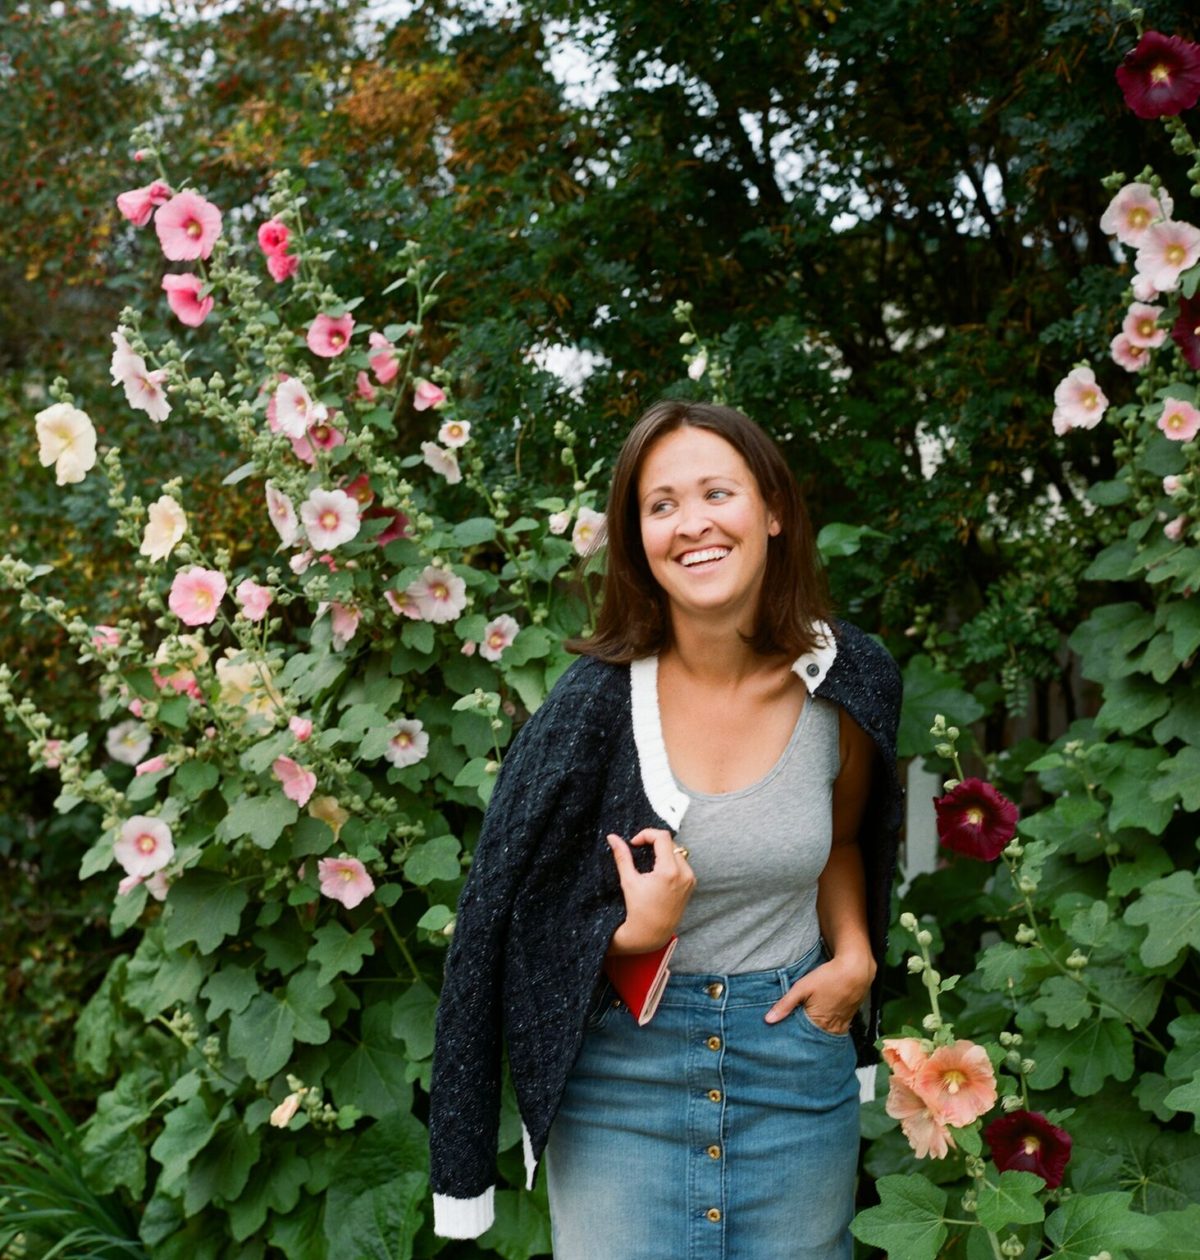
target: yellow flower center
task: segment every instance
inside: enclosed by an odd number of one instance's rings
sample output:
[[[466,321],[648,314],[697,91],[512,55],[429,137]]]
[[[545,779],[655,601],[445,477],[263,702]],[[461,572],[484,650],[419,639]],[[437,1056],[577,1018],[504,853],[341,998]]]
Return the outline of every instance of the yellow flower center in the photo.
[[[318,425],[312,430],[313,438],[319,442],[323,442],[329,439],[330,429],[325,425]]]
[[[948,1093],[953,1095],[957,1093],[966,1080],[965,1075],[956,1069],[952,1069],[944,1073],[943,1078],[944,1086]]]
[[[1176,243],[1171,245],[1166,249],[1165,254],[1166,261],[1173,266],[1179,265],[1185,260],[1186,252],[1182,245]]]
[[[331,509],[327,509],[320,515],[320,523],[323,528],[330,530],[334,529],[338,523],[338,517],[336,512]]]
[[[433,597],[438,600],[445,600],[449,598],[449,591],[447,586],[443,584],[437,584],[432,587],[430,592]]]
[[[494,632],[489,636],[488,643],[490,648],[498,649],[502,647],[504,643],[504,636],[498,632]]]
[[[1033,1155],[1040,1149],[1041,1143],[1040,1139],[1032,1135],[1026,1135],[1022,1140],[1024,1152],[1028,1155]]]
[[[1168,66],[1160,62],[1152,68],[1150,72],[1150,77],[1155,83],[1159,83],[1168,81],[1170,77],[1170,70]]]
[[[343,869],[339,872],[342,880],[347,883],[351,881],[355,878],[355,872],[348,868],[341,868]]]
[[[195,595],[195,600],[198,607],[205,609],[212,606],[212,598],[210,593],[207,589],[201,588],[196,590]]]
[[[408,732],[402,732],[395,737],[392,742],[402,749],[406,749],[411,746],[412,740]]]
[[[1129,212],[1128,221],[1130,226],[1139,229],[1148,225],[1150,221],[1150,213],[1145,207],[1137,207]]]
[[[137,838],[135,844],[137,849],[144,854],[148,854],[153,853],[157,846],[157,842],[154,836],[148,833],[142,833]]]
[[[1168,428],[1175,430],[1182,429],[1184,425],[1184,418],[1181,412],[1176,412],[1170,414],[1167,418],[1166,423]]]
[[[195,239],[201,236],[203,229],[201,224],[196,220],[192,220],[187,224],[186,231],[188,236]]]
[[[331,334],[330,341],[333,346],[339,347],[345,343],[345,337],[339,332],[336,331]]]
[[[1148,318],[1144,318],[1137,323],[1137,329],[1140,336],[1147,337],[1152,335],[1156,328],[1156,321]]]
[[[982,823],[984,815],[982,811],[977,807],[972,807],[966,811],[965,816],[967,822],[973,826],[978,826]]]
[[[1095,409],[1098,404],[1098,396],[1096,390],[1087,390],[1081,396],[1081,402],[1084,407],[1089,410]]]

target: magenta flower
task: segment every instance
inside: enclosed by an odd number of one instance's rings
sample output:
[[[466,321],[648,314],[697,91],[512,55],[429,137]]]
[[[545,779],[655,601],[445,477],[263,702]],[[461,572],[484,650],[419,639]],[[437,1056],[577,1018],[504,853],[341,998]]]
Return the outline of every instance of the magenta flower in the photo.
[[[1113,361],[1119,366],[1129,371],[1138,371],[1145,367],[1149,361],[1146,349],[1132,342],[1126,334],[1123,332],[1116,335],[1110,343],[1110,351]]]
[[[507,614],[503,614],[487,623],[479,649],[480,655],[485,659],[492,661],[499,660],[503,652],[512,645],[519,631],[519,625],[514,618]]]
[[[1167,398],[1164,402],[1163,411],[1156,425],[1168,439],[1182,442],[1192,440],[1200,429],[1200,412],[1191,404],[1180,399]]]
[[[163,276],[162,287],[166,293],[169,306],[176,317],[186,326],[197,327],[204,323],[214,306],[214,300],[211,295],[201,298],[202,281],[197,275],[168,273]]]
[[[225,577],[218,571],[205,569],[198,566],[192,566],[177,572],[173,580],[168,602],[170,610],[187,625],[194,626],[211,623],[217,615],[220,603],[226,593],[227,585]]]
[[[1097,384],[1093,370],[1088,366],[1074,368],[1056,387],[1054,396],[1055,408],[1053,415],[1054,431],[1060,436],[1075,428],[1091,429],[1098,424],[1108,405],[1108,400]]]
[[[422,378],[418,378],[415,383],[413,407],[417,412],[432,408],[436,409],[446,401],[446,395],[438,386]]]
[[[376,402],[377,393],[366,372],[360,370],[356,377],[356,397],[368,402]]]
[[[322,894],[341,903],[348,909],[353,909],[374,892],[375,884],[360,859],[344,854],[337,858],[322,858],[318,864],[318,879]]]
[[[354,324],[353,316],[346,314],[335,318],[325,314],[319,314],[307,332],[307,344],[312,353],[325,358],[333,358],[343,353],[349,346]]]
[[[170,827],[159,819],[142,815],[135,815],[125,821],[114,844],[114,855],[117,861],[130,876],[147,877],[162,869],[174,855],[174,847]]]
[[[1173,201],[1164,189],[1157,194],[1150,184],[1132,183],[1121,188],[1109,204],[1100,220],[1101,229],[1108,235],[1115,236],[1126,245],[1137,247],[1146,231],[1153,223],[1170,218],[1173,210]]]
[[[358,534],[360,527],[360,517],[358,503],[341,489],[323,490],[313,490],[300,509],[300,517],[309,540],[314,549],[329,550],[351,540]]]
[[[273,594],[270,588],[261,585],[248,578],[240,582],[235,591],[235,597],[241,606],[243,616],[249,621],[258,622],[265,616],[273,600]]]
[[[1195,105],[1200,98],[1200,46],[1176,36],[1169,37],[1155,31],[1146,31],[1134,49],[1127,54],[1115,73],[1127,105],[1139,118],[1150,119],[1177,115]]]
[[[384,546],[398,538],[406,536],[409,523],[408,517],[404,512],[387,508],[382,505],[368,509],[364,514],[367,519],[388,518],[389,522],[381,532],[374,537],[377,545]]]
[[[1032,1172],[1044,1180],[1048,1189],[1060,1187],[1071,1153],[1072,1139],[1066,1131],[1048,1121],[1043,1114],[1021,1109],[997,1118],[984,1128],[983,1135],[989,1146],[996,1166],[1002,1172],[1012,1170]]]
[[[277,283],[283,283],[293,275],[298,269],[300,260],[298,256],[286,253],[271,254],[266,259],[268,272]]]
[[[186,190],[177,194],[160,207],[155,217],[155,227],[165,257],[172,261],[181,261],[210,258],[215,242],[221,234],[222,215],[219,209],[197,193]]]
[[[1187,298],[1181,297],[1178,316],[1171,330],[1171,335],[1184,359],[1193,370],[1200,371],[1200,298]]]
[[[446,569],[432,565],[425,568],[419,578],[409,585],[406,592],[418,605],[421,619],[435,623],[452,622],[460,616],[466,605],[466,585],[462,578]]]
[[[317,781],[315,773],[305,769],[292,759],[281,755],[272,763],[272,770],[277,780],[281,783],[284,795],[302,807],[307,804],[316,788]]]
[[[1015,805],[989,784],[976,778],[966,778],[948,793],[934,800],[939,841],[945,847],[978,860],[991,861],[997,858],[1014,836],[1019,814]]]
[[[1136,272],[1143,276],[1161,292],[1172,292],[1178,285],[1181,274],[1200,261],[1200,230],[1185,222],[1165,221],[1151,226],[1143,236],[1135,261]]]
[[[313,728],[313,721],[309,719],[293,716],[289,721],[289,729],[298,742],[305,743],[311,736]]]
[[[370,358],[370,365],[380,385],[386,386],[394,380],[399,371],[399,361],[395,355],[393,343],[379,332],[372,332],[369,336],[369,345],[374,352]]]
[[[286,225],[277,219],[271,219],[260,225],[257,235],[259,245],[265,255],[270,256],[286,253],[290,242],[290,232]]]
[[[1158,321],[1162,313],[1162,307],[1136,302],[1130,308],[1122,324],[1122,330],[1134,345],[1149,349],[1155,349],[1162,345],[1166,338],[1168,332],[1159,326]]]
[[[135,226],[140,228],[148,223],[155,207],[163,204],[171,198],[172,194],[170,187],[161,181],[155,181],[146,186],[128,191],[117,196],[116,203],[120,213]]]

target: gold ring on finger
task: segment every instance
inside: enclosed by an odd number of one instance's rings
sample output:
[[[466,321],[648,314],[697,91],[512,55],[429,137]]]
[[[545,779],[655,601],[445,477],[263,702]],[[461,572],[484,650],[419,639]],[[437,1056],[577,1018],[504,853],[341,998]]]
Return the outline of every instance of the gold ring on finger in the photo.
[[[674,848],[674,852],[686,861],[689,857],[689,850],[687,847],[680,845],[676,845]]]

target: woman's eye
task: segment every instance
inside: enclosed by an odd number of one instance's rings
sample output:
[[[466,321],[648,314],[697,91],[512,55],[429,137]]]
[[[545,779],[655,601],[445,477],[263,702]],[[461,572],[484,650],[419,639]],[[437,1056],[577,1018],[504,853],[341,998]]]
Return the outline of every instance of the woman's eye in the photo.
[[[669,501],[664,501],[655,502],[651,507],[649,512],[652,514],[661,514],[662,510],[666,509],[669,505]]]
[[[714,489],[709,491],[707,497],[711,499],[718,496],[722,498],[726,498],[729,497],[729,491],[722,489]]]

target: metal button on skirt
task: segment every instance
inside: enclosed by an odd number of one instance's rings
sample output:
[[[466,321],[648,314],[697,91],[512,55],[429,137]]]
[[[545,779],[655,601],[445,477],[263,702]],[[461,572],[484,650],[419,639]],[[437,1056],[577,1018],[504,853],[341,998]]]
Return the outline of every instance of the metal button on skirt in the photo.
[[[584,1043],[550,1133],[546,1158],[555,1260],[849,1260],[859,1133],[859,1095],[852,1039],[819,1029],[800,1008],[779,1024],[767,1025],[763,1015],[796,980],[825,960],[820,944],[789,968],[731,975],[672,975],[653,1021],[641,1028],[607,988],[594,1007]]]

